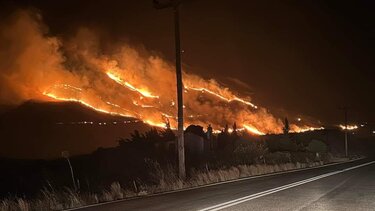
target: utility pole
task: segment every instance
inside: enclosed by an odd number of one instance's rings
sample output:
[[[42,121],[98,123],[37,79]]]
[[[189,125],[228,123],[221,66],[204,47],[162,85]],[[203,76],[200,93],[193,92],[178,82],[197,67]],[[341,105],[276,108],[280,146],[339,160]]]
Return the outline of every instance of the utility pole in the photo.
[[[344,110],[344,117],[345,123],[344,121],[345,126],[345,130],[344,128],[345,134],[345,156],[348,157],[348,111],[349,107],[345,106],[340,109]]]
[[[162,3],[157,0],[153,0],[154,7],[157,9],[173,8],[174,14],[175,43],[176,63],[176,71],[177,89],[178,123],[178,130],[177,134],[178,150],[179,174],[180,179],[185,179],[186,175],[185,164],[185,158],[184,139],[183,116],[183,84],[182,80],[181,61],[181,54],[180,37],[179,14],[179,7],[181,0],[169,0]]]
[[[345,108],[344,110],[345,120],[345,156],[348,157],[348,129],[347,124],[348,126],[347,110],[349,109]]]

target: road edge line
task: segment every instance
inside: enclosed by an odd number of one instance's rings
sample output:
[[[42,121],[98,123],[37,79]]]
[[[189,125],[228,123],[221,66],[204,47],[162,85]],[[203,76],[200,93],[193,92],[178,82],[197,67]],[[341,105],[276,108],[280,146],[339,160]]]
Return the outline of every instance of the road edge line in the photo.
[[[207,184],[193,187],[185,188],[174,190],[163,192],[149,194],[127,198],[112,201],[104,202],[77,207],[65,209],[62,210],[66,211],[72,211],[87,208],[104,205],[113,203],[117,203],[125,201],[138,199],[142,198],[149,197],[164,195],[175,193],[192,190],[208,187],[225,184],[254,179],[265,177],[280,175],[297,172],[320,168],[343,164],[354,162],[360,160],[366,159],[366,157],[361,157],[363,158],[357,158],[355,159],[342,162],[338,162],[330,163],[318,166],[301,168],[271,173],[251,176],[244,177],[231,180],[224,181]]]
[[[267,190],[252,194],[242,197],[225,202],[198,210],[199,211],[216,211],[224,209],[230,207],[258,198],[272,194],[278,192],[285,190],[305,184],[325,178],[334,175],[342,173],[349,171],[366,166],[370,165],[375,163],[375,161],[371,161],[366,163],[355,166],[350,167],[345,169],[339,170],[333,172],[327,173],[306,179],[281,186]]]

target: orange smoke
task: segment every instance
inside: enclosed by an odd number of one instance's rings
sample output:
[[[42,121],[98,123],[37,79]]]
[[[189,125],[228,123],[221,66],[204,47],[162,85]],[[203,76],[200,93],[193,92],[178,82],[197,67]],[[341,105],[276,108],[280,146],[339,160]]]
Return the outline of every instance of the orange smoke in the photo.
[[[70,39],[64,42],[54,37],[47,36],[45,28],[39,15],[24,11],[15,13],[6,23],[1,24],[0,44],[8,43],[0,51],[0,58],[5,58],[0,61],[0,102],[17,103],[30,99],[64,101],[74,101],[100,112],[137,118],[148,124],[160,127],[164,127],[168,118],[172,128],[176,128],[176,88],[174,67],[159,56],[150,53],[143,49],[136,49],[124,44],[116,46],[110,53],[104,54],[98,46],[98,38],[90,30],[82,29]],[[267,109],[254,105],[249,97],[241,97],[228,88],[221,86],[215,79],[207,80],[184,71],[183,75],[185,91],[184,95],[185,125],[193,124],[206,125],[211,124],[216,131],[227,125],[236,122],[239,127],[254,134],[261,135],[268,133],[281,133],[283,125],[282,121],[270,114]],[[305,126],[290,125],[294,132],[301,132],[309,130],[322,129]]]

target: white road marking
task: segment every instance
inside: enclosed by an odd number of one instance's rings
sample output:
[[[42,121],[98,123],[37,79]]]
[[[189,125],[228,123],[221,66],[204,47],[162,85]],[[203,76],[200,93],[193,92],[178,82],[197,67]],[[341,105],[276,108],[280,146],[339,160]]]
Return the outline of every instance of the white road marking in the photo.
[[[374,164],[375,160],[370,162],[366,163],[348,168],[345,169],[332,172],[317,176],[307,179],[289,184],[275,188],[260,192],[236,199],[232,200],[212,206],[202,209],[198,210],[201,211],[215,211],[224,209],[238,204],[258,198],[264,196],[284,190],[292,188],[301,185],[321,179],[327,177],[341,173],[352,170],[369,165]]]
[[[319,194],[318,197],[316,197],[304,204],[298,208],[294,209],[297,211],[300,211],[318,201],[322,198],[326,196],[328,194],[334,191],[343,185],[350,179],[354,176],[350,176],[350,177],[346,179],[327,191],[322,193],[323,194]]]
[[[170,194],[186,191],[199,189],[207,187],[216,186],[229,183],[233,183],[241,181],[250,180],[254,179],[286,174],[291,173],[306,171],[314,169],[323,168],[330,166],[341,165],[341,164],[350,163],[360,160],[365,159],[363,158],[358,158],[352,160],[341,162],[326,164],[313,167],[308,167],[296,169],[277,172],[265,174],[250,176],[245,177],[231,180],[213,183],[194,187],[179,189],[165,192],[157,193],[146,195],[143,197],[152,197]],[[96,204],[85,205],[83,206],[66,209],[64,210],[68,211],[71,211],[76,210],[93,207],[96,207],[108,204],[116,203],[133,200],[133,199],[140,198],[139,196],[132,198],[127,198],[111,201],[98,203]]]

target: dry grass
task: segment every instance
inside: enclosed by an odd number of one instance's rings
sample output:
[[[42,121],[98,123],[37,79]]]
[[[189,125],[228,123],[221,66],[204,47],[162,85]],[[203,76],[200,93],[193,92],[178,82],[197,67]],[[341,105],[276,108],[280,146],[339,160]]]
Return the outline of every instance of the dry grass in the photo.
[[[117,200],[137,196],[194,187],[220,182],[246,177],[284,171],[322,165],[322,161],[318,162],[302,163],[266,164],[244,165],[240,165],[227,168],[217,169],[209,169],[208,167],[204,170],[190,172],[190,178],[185,181],[180,180],[176,174],[174,169],[170,166],[163,170],[157,162],[152,163],[154,172],[152,176],[156,185],[141,185],[134,183],[134,190],[125,189],[117,182],[112,183],[110,187],[99,194],[87,193],[78,193],[68,188],[59,192],[53,190],[52,188],[43,190],[40,198],[35,200],[26,200],[21,198],[13,199],[5,199],[0,202],[0,210],[18,210],[22,211],[37,210],[58,210],[83,206],[89,204],[93,204],[101,202]]]

